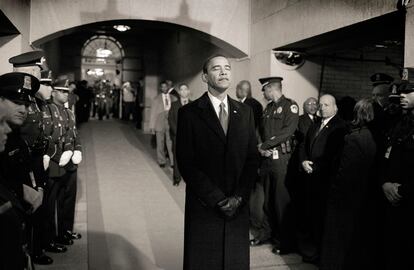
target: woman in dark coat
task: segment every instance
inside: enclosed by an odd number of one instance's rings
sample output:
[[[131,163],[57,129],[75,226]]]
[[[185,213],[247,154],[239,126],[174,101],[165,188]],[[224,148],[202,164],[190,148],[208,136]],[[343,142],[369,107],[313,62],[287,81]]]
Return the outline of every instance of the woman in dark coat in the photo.
[[[372,264],[369,254],[371,249],[369,240],[370,230],[374,224],[369,224],[373,219],[370,218],[371,212],[370,199],[375,188],[370,182],[376,150],[376,146],[371,133],[367,127],[367,123],[373,120],[374,115],[373,110],[373,105],[371,99],[362,99],[355,105],[354,112],[354,118],[352,122],[353,129],[345,138],[345,142],[340,161],[339,168],[336,175],[332,178],[332,183],[328,199],[320,266],[320,270],[369,269]]]

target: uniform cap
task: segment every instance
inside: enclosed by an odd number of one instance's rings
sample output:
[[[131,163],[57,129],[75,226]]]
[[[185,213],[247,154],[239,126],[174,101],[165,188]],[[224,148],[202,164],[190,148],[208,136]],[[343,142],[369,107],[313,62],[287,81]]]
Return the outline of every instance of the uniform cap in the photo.
[[[44,51],[40,50],[34,50],[36,51],[32,51],[21,54],[13,57],[9,59],[9,63],[10,63],[15,67],[37,66],[39,66],[41,69],[45,61],[45,58]]]
[[[12,73],[7,73],[0,76],[0,96],[10,100],[17,103],[29,103],[34,101],[33,97],[38,90],[39,90],[40,84],[39,80],[35,77],[31,75],[26,73],[16,72],[10,72]]]
[[[266,77],[264,78],[260,78],[259,81],[261,83],[262,87],[262,91],[263,91],[265,86],[271,83],[276,82],[280,82],[284,79],[281,77]]]
[[[403,83],[399,85],[397,92],[399,94],[408,94],[414,92],[414,84],[412,83]]]
[[[64,80],[62,79],[58,79],[52,84],[54,85],[52,85],[55,90],[61,91],[65,91],[69,92],[70,88],[69,90],[69,80],[65,79]]]
[[[374,87],[375,86],[383,84],[389,84],[394,81],[394,78],[389,75],[388,75],[384,73],[376,73],[372,75],[371,75],[370,79]]]
[[[50,70],[43,70],[42,69],[41,74],[40,84],[49,86],[52,85],[52,71]]]

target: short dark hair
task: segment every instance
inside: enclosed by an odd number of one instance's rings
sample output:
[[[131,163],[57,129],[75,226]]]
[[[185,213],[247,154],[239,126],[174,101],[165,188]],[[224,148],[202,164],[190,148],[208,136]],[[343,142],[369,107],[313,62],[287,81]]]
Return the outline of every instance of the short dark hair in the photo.
[[[208,66],[211,60],[218,57],[222,57],[227,59],[227,57],[221,54],[216,54],[212,56],[207,59],[204,63],[202,68],[203,74],[207,74],[207,72]]]
[[[160,85],[164,84],[168,85],[167,81],[165,80],[164,80],[160,82]]]
[[[237,84],[236,89],[240,89],[243,84],[248,84],[249,88],[249,90],[247,94],[247,97],[251,98],[250,97],[252,96],[251,89],[251,85],[250,81],[247,80],[243,80],[241,81]]]
[[[178,85],[178,89],[182,87],[182,86],[186,86],[188,89],[188,84],[184,83],[181,83]]]
[[[359,100],[356,104],[353,111],[353,118],[352,125],[356,127],[362,127],[373,120],[374,116],[373,99],[369,98],[366,98]]]

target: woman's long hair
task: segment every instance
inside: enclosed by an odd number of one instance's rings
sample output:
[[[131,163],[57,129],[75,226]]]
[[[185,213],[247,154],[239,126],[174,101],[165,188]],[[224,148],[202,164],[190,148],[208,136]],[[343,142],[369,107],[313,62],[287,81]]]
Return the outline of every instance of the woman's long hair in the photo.
[[[374,119],[374,115],[373,100],[370,98],[365,98],[360,100],[359,100],[356,104],[353,111],[353,116],[352,125],[356,128],[361,128],[365,126]]]

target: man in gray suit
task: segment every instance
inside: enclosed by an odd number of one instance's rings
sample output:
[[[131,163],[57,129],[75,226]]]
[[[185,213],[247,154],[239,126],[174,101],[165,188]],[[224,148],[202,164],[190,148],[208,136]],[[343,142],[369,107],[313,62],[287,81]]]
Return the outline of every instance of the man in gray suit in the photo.
[[[173,166],[174,164],[172,148],[172,143],[169,132],[168,113],[171,107],[171,103],[177,100],[174,96],[171,95],[167,92],[169,91],[167,82],[164,81],[160,83],[160,89],[161,93],[153,100],[151,108],[149,126],[151,133],[156,135],[156,141],[157,157],[158,163],[160,167],[165,167],[166,162],[165,147],[166,146],[168,152],[168,156],[170,161],[170,165]]]

